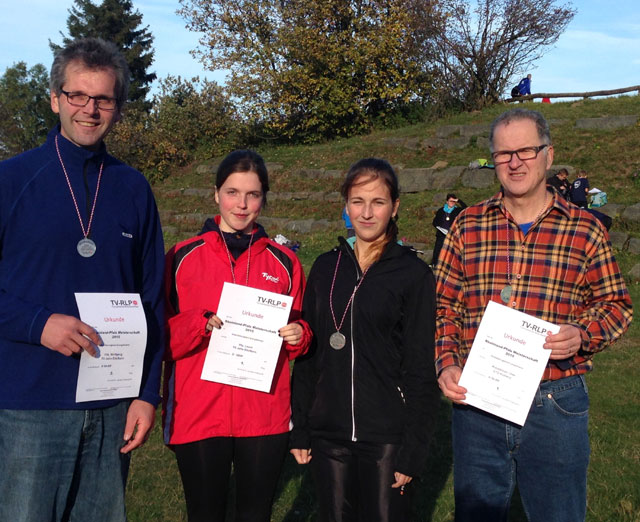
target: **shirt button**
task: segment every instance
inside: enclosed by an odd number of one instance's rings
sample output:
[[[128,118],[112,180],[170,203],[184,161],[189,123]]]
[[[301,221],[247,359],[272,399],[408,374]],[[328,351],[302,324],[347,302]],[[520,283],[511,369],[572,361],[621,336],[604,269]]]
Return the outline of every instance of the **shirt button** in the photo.
[[[516,307],[516,303],[514,300],[511,304],[511,306],[515,308]]]
[[[547,398],[550,399],[552,398],[552,394],[550,392],[548,395],[547,393]]]
[[[516,279],[521,279],[522,275],[521,277],[521,274],[516,274]]]

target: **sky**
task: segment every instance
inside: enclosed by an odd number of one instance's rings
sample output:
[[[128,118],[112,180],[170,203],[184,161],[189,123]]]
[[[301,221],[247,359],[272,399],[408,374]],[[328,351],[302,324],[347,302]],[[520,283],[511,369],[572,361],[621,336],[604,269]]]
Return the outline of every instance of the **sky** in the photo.
[[[636,0],[575,0],[572,5],[579,11],[558,41],[531,69],[533,93],[584,92],[640,85],[640,3]],[[25,61],[29,67],[41,62],[49,69],[53,56],[48,46],[49,39],[61,44],[60,30],[66,33],[66,22],[73,0],[4,0],[3,15],[0,19],[0,74],[16,62]],[[223,83],[226,75],[221,71],[213,72],[205,70],[202,64],[190,55],[189,51],[197,47],[199,35],[186,29],[185,22],[175,11],[180,7],[178,0],[133,0],[133,5],[143,16],[143,24],[148,26],[154,37],[155,61],[152,67],[160,79],[170,74],[187,78],[198,76]]]

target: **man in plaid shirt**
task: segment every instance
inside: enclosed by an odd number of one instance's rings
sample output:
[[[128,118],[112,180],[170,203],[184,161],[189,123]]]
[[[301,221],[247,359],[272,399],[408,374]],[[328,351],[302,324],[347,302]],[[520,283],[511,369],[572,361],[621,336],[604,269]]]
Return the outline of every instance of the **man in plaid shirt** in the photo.
[[[441,390],[454,404],[452,418],[454,461],[454,483],[457,521],[506,521],[512,493],[517,482],[525,511],[530,520],[574,522],[586,518],[586,477],[590,450],[587,430],[589,401],[584,376],[592,367],[593,355],[607,347],[626,331],[632,319],[631,301],[615,259],[607,233],[596,218],[546,188],[546,172],[552,165],[554,152],[548,125],[541,114],[517,108],[500,115],[492,125],[490,137],[492,155],[502,192],[460,213],[445,241],[437,269],[437,323],[436,366]],[[526,421],[522,427],[464,404],[466,389],[457,385],[485,308],[490,300],[561,326],[557,334],[547,336],[544,347],[552,352]]]

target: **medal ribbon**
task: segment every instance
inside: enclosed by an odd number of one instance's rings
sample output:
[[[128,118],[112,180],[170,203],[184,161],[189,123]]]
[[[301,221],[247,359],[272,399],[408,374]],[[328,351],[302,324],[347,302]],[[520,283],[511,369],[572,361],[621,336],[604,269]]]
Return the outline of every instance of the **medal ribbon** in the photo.
[[[84,237],[85,239],[89,236],[97,200],[104,164],[104,158],[100,166],[96,190],[93,203],[91,210],[87,228],[85,229],[84,225],[74,193],[69,177],[61,156],[58,143],[58,134],[55,137],[55,145],[58,157],[66,179],[77,214]]]
[[[224,232],[220,229],[220,235],[222,239],[227,255],[229,262],[232,276],[232,280],[235,285],[236,282],[235,273],[233,263],[230,252],[224,237]],[[248,248],[248,255],[247,266],[246,279],[245,286],[249,286],[248,284],[250,263],[251,257],[251,247],[254,236],[253,231],[250,236],[250,240]]]
[[[339,251],[338,258],[335,269],[331,286],[330,293],[330,309],[333,322],[336,329],[336,332],[340,332],[346,316],[348,310],[353,300],[356,293],[363,281],[371,265],[366,269],[356,287],[355,287],[347,304],[339,325],[337,323],[333,305],[333,294],[338,268],[340,263],[341,255],[341,251]]]

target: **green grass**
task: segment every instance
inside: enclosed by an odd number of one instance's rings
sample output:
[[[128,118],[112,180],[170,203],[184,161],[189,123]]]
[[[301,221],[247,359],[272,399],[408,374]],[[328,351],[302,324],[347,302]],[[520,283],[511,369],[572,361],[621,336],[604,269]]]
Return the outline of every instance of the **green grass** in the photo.
[[[625,338],[595,357],[595,369],[587,378],[591,396],[590,429],[592,451],[588,482],[588,522],[640,522],[640,380],[637,376],[640,365],[640,327],[634,322]],[[272,192],[338,191],[340,181],[310,179],[299,176],[296,171],[303,168],[346,169],[359,158],[371,156],[385,157],[393,164],[408,167],[429,167],[439,160],[455,165],[465,165],[477,158],[488,157],[488,152],[473,146],[457,151],[416,151],[382,144],[386,137],[431,137],[439,125],[488,123],[507,107],[500,105],[481,112],[456,114],[443,120],[310,146],[264,147],[259,150],[268,161],[282,164],[283,168],[270,176]],[[640,96],[624,97],[551,104],[527,103],[520,106],[540,110],[547,118],[568,120],[564,124],[552,126],[556,163],[572,165],[589,171],[591,184],[607,191],[611,203],[634,204],[640,201],[640,187],[632,182],[630,175],[640,169],[640,127],[600,132],[577,130],[574,126],[576,119],[609,115],[640,114]],[[160,429],[157,424],[148,443],[134,454],[128,485],[127,505],[131,522],[178,522],[186,519],[183,495],[174,455],[162,445]],[[449,422],[450,405],[443,401],[431,456],[415,497],[415,521],[453,521],[452,465]],[[286,230],[268,229],[270,236],[281,233],[302,243],[299,256],[307,272],[316,257],[336,244],[336,237],[342,233],[340,221],[341,201],[287,201],[272,199],[263,215],[278,217],[329,219],[333,226],[312,234],[293,234]],[[311,476],[288,456],[283,471],[271,520],[278,522],[314,521],[315,509]],[[212,175],[199,175],[193,167],[176,171],[156,188],[160,209],[184,213],[199,212],[209,215],[216,213],[213,198],[164,196],[166,190],[190,187],[212,187]],[[434,207],[441,204],[444,195],[435,191],[418,194],[402,194],[400,213],[400,236],[431,246],[434,236],[431,224]],[[499,189],[496,183],[491,189],[475,190],[459,186],[453,190],[469,204],[482,200]],[[165,237],[167,247],[193,234],[199,226],[178,227],[176,232]],[[616,257],[624,274],[640,261],[636,255],[621,251]],[[616,218],[613,228],[640,238],[639,226]],[[525,519],[516,494],[509,521],[520,522]],[[640,283],[628,280],[629,289],[636,304],[640,299]]]
[[[639,332],[635,331],[596,357],[594,370],[587,378],[591,398],[590,421],[590,435],[592,452],[588,478],[588,505],[587,522],[640,522],[640,380],[636,377],[640,364],[640,352],[637,348]],[[156,425],[152,436],[145,446],[134,454],[129,478],[127,503],[130,522],[176,522],[187,520],[182,491],[174,455],[161,443],[160,430]],[[443,400],[431,456],[419,484],[414,501],[415,521],[447,522],[453,520],[452,458],[449,425],[450,405]],[[278,522],[310,522],[315,520],[314,492],[311,476],[303,467],[296,464],[291,456],[287,456],[274,506],[272,520]],[[509,521],[522,522],[526,521],[518,500],[515,496]],[[636,301],[640,294],[636,286],[634,294]]]

